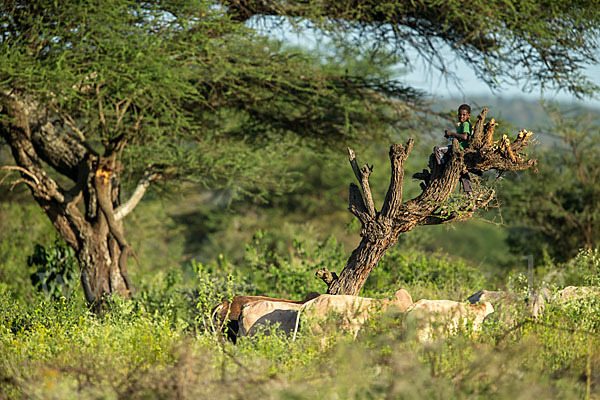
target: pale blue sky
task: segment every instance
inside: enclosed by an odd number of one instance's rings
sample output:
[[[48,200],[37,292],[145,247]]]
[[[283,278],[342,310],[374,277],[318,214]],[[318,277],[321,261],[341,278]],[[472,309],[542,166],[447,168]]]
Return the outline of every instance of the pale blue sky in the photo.
[[[542,95],[540,89],[530,92],[525,91],[517,84],[504,84],[501,90],[493,91],[484,83],[478,80],[471,69],[464,62],[460,61],[448,63],[449,69],[454,72],[461,71],[467,71],[458,75],[460,79],[458,83],[447,79],[438,71],[429,68],[421,62],[416,62],[411,72],[402,77],[409,85],[423,90],[433,97],[452,98],[460,97],[467,102],[471,96],[519,97],[534,100],[542,99]],[[547,90],[543,94],[544,100],[551,100],[581,103],[591,107],[600,108],[600,99],[588,99],[581,101],[577,100],[572,94],[563,91],[559,92]],[[594,83],[600,86],[600,65],[597,64],[587,69],[587,74]]]

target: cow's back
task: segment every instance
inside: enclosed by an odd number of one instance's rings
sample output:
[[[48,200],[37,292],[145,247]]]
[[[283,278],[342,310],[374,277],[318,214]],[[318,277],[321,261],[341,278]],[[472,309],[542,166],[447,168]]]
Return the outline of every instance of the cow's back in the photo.
[[[418,340],[423,342],[430,341],[435,337],[447,333],[451,334],[455,333],[461,328],[467,327],[467,321],[471,322],[470,328],[474,331],[479,331],[484,318],[494,311],[493,306],[488,301],[481,304],[466,304],[450,300],[431,300],[423,299],[416,302],[408,308],[406,315],[407,322],[414,324]]]
[[[258,300],[253,302],[245,304],[242,308],[238,319],[239,331],[239,336],[247,336],[255,334],[261,327],[267,327],[270,325],[278,324],[280,330],[287,334],[291,334],[293,332],[298,311],[303,304],[299,302],[283,302],[267,300]]]

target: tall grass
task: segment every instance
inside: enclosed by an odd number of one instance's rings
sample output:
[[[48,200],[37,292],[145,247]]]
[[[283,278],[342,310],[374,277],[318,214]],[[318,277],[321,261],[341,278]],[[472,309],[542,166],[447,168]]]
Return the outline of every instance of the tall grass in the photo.
[[[510,325],[489,321],[479,336],[460,334],[429,344],[419,344],[401,315],[379,314],[362,330],[357,340],[342,332],[334,332],[325,346],[319,338],[302,331],[296,342],[282,335],[258,336],[239,341],[234,345],[215,332],[207,321],[210,313],[209,304],[215,304],[221,292],[237,282],[225,281],[197,267],[195,279],[185,282],[176,275],[158,277],[144,288],[144,295],[131,301],[115,298],[109,301],[109,311],[103,316],[92,315],[79,295],[53,302],[42,298],[28,304],[15,298],[4,288],[0,292],[0,398],[62,398],[105,399],[130,398],[292,399],[484,398],[591,398],[600,396],[600,300],[595,297],[563,304],[549,305],[543,317],[536,321],[524,314],[516,314]],[[453,283],[449,290],[439,283],[416,280],[403,283],[409,291],[430,298],[456,291]]]

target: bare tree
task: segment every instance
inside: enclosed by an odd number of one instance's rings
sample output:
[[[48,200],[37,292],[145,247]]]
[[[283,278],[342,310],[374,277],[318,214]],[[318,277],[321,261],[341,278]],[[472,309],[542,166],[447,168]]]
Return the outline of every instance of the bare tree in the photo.
[[[447,163],[438,165],[430,155],[430,170],[425,170],[421,176],[426,182],[420,195],[403,203],[402,190],[404,179],[404,164],[413,147],[413,138],[409,139],[405,145],[397,144],[391,146],[389,154],[391,163],[391,181],[381,211],[376,211],[369,184],[369,177],[373,168],[367,165],[360,169],[353,150],[348,148],[349,160],[360,187],[352,183],[349,190],[349,209],[362,223],[361,235],[362,239],[358,246],[352,253],[340,275],[325,269],[317,271],[317,275],[327,284],[329,294],[340,294],[357,295],[360,291],[371,272],[377,265],[387,250],[396,243],[400,235],[418,226],[448,223],[469,219],[475,211],[487,206],[495,194],[493,189],[480,191],[472,198],[466,198],[461,202],[449,204],[448,202],[462,174],[467,171],[479,173],[494,169],[500,171],[517,171],[536,166],[537,159],[527,160],[522,151],[527,145],[532,132],[522,130],[512,144],[505,134],[497,143],[493,141],[495,121],[484,122],[488,109],[484,109],[478,117],[470,146],[464,151],[460,150],[456,139],[453,140],[452,150]]]

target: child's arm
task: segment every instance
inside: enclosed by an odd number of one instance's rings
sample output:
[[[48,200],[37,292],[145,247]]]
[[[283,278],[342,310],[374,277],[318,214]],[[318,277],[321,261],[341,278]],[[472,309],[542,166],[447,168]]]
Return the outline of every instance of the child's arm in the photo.
[[[468,134],[466,133],[453,133],[447,130],[446,131],[445,137],[454,137],[461,140],[465,140],[468,138]]]
[[[448,131],[450,130],[445,130],[445,137],[448,138],[454,137],[461,140],[465,140],[468,138],[468,134],[466,133],[455,133]]]

